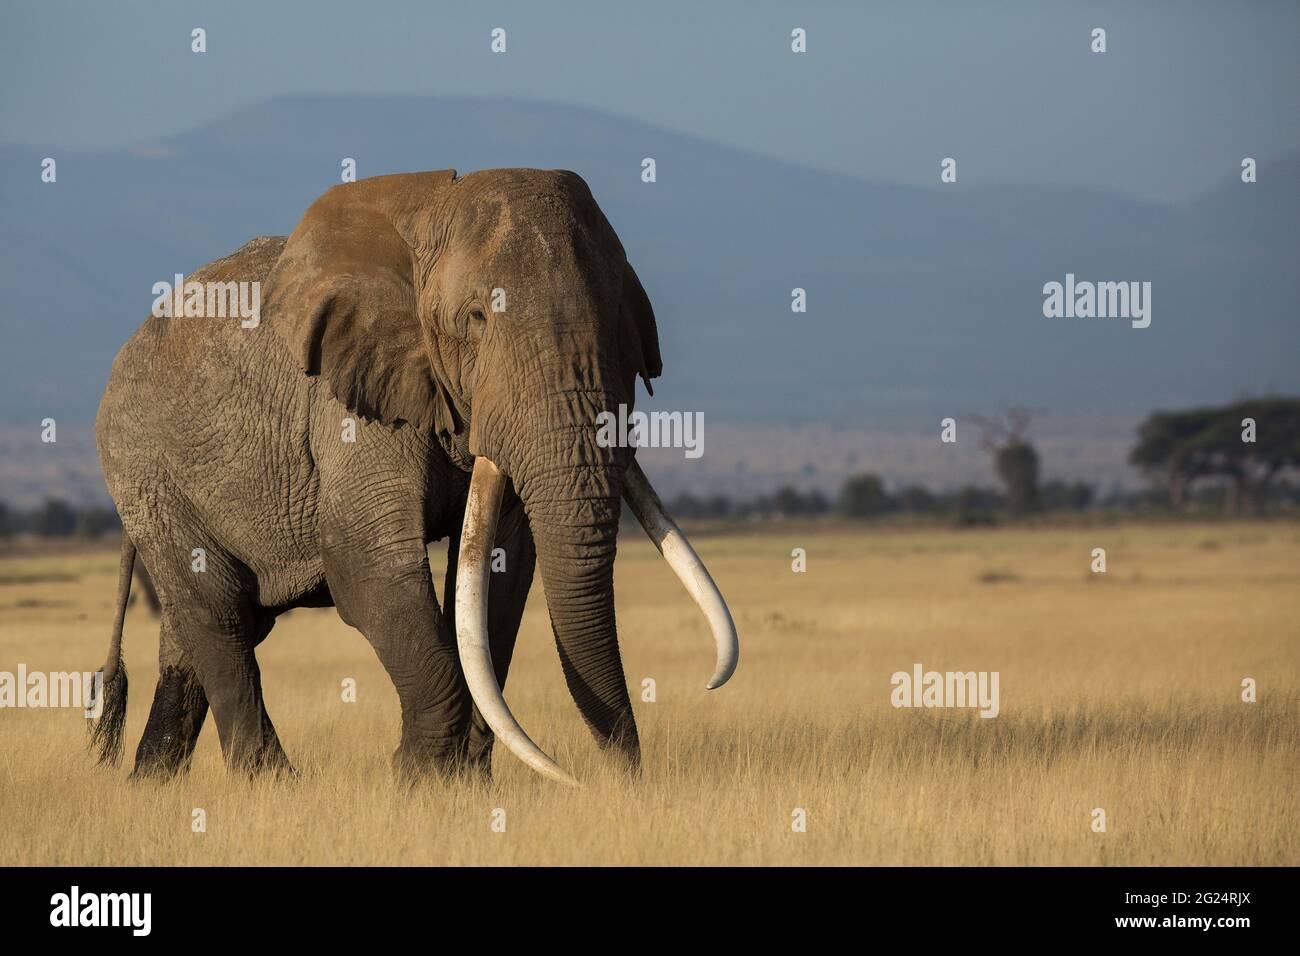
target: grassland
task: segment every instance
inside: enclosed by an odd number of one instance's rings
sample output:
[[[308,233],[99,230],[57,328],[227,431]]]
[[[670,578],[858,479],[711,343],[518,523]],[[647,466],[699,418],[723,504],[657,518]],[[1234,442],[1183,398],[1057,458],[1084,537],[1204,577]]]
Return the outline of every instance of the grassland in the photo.
[[[298,610],[283,618],[259,652],[269,709],[300,779],[252,782],[225,774],[210,719],[189,776],[166,784],[130,783],[124,767],[96,769],[85,753],[85,720],[74,710],[0,710],[0,864],[1300,864],[1296,713],[1300,689],[1300,527],[1243,523],[1060,529],[943,531],[777,527],[757,534],[708,536],[695,541],[733,609],[742,639],[741,667],[728,687],[706,692],[713,652],[703,621],[648,543],[626,534],[616,572],[625,671],[636,695],[646,677],[656,681],[656,701],[636,703],[646,759],[640,780],[620,776],[595,750],[564,687],[539,586],[535,585],[506,694],[523,726],[587,785],[576,794],[542,781],[500,752],[492,785],[438,782],[404,788],[388,768],[398,729],[397,697],[365,640],[328,610]],[[107,550],[0,559],[0,670],[86,670],[98,667],[107,648],[117,553]],[[999,671],[1002,713],[985,720],[968,711],[893,709],[889,676],[916,663],[929,669]],[[133,687],[127,728],[128,759],[143,728],[156,674],[157,623],[139,603],[127,616],[126,649]],[[1090,551],[1107,549],[1107,574],[1089,573]],[[342,703],[339,685],[348,676],[357,680],[358,702]],[[1258,703],[1241,702],[1241,680],[1258,681]],[[794,547],[807,549],[807,573],[790,570]],[[191,832],[194,807],[206,812],[206,833]],[[1092,831],[1093,808],[1106,810],[1107,832]],[[794,809],[806,811],[807,832],[792,832]],[[505,833],[490,828],[496,808],[505,810]]]

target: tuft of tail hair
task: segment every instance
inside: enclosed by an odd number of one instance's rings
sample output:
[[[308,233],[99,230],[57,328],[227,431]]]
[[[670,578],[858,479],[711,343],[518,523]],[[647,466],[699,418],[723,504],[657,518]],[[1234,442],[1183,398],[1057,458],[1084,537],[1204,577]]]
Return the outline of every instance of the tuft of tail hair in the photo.
[[[101,715],[90,723],[90,747],[101,764],[115,765],[121,756],[128,692],[128,677],[122,654],[122,636],[137,549],[124,532],[122,543],[115,619],[107,661],[102,671],[102,684],[98,691],[103,697]],[[96,706],[101,702],[94,700],[91,706]]]

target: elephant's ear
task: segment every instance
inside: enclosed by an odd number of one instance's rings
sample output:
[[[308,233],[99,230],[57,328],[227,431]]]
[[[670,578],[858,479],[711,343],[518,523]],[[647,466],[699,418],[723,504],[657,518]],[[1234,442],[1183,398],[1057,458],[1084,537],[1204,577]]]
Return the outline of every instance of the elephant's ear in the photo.
[[[622,292],[622,306],[625,319],[625,336],[627,360],[631,369],[643,379],[648,393],[652,395],[653,391],[650,380],[662,375],[662,362],[653,308],[635,270],[627,263],[624,273]]]
[[[433,376],[417,311],[412,251],[386,214],[346,192],[363,184],[336,187],[312,205],[291,237],[267,281],[263,309],[267,322],[285,342],[304,373],[320,377],[332,395],[354,413],[389,425],[405,422],[423,430],[434,428],[455,432],[459,428],[446,396]]]

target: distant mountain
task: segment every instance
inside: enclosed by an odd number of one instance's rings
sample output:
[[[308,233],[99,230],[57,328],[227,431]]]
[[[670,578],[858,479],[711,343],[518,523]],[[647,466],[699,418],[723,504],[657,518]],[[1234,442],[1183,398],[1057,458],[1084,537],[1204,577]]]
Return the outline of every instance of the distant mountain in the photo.
[[[262,103],[180,136],[133,150],[91,151],[0,146],[0,379],[1,423],[26,424],[49,414],[73,422],[90,422],[115,352],[148,312],[151,285],[225,254],[256,234],[287,234],[312,199],[339,179],[341,159],[355,157],[360,176],[452,166],[462,172],[507,165],[571,168],[584,176],[621,237],[657,308],[666,367],[656,403],[727,422],[889,428],[1019,402],[1070,415],[1138,415],[1153,407],[1225,400],[1241,392],[1300,389],[1299,156],[1262,166],[1253,186],[1232,179],[1191,205],[1168,208],[1082,189],[980,184],[961,166],[956,184],[933,188],[892,186],[811,170],[624,119],[568,107],[516,101],[395,97],[292,97]],[[1122,320],[1044,319],[1042,285],[1068,273],[1087,280],[1141,280],[1153,282],[1153,322],[1137,331]],[[57,184],[40,183],[40,160],[50,154],[59,162]],[[641,183],[640,163],[647,155],[657,160],[657,183]],[[807,289],[808,313],[790,312],[792,288]]]

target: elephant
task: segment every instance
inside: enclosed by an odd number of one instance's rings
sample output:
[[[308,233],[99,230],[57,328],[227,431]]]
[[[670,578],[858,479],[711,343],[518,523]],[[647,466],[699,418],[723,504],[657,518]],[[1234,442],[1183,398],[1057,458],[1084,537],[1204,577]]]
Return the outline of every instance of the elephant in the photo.
[[[105,763],[120,758],[127,688],[121,633],[137,553],[153,579],[161,603],[160,676],[132,776],[170,777],[187,769],[208,708],[213,712],[225,764],[230,771],[294,773],[265,707],[255,649],[290,608],[330,607],[368,639],[400,696],[402,733],[392,761],[405,772],[489,773],[494,738],[536,771],[561,783],[576,784],[520,727],[502,696],[525,601],[538,568],[564,676],[579,711],[599,746],[631,768],[639,768],[640,744],[618,648],[612,572],[624,500],[705,614],[715,643],[714,689],[733,675],[740,648],[731,615],[710,575],[647,481],[632,449],[597,440],[597,415],[634,402],[637,378],[649,389],[662,368],[655,312],[615,233],[580,175],[560,170],[498,169],[458,176],[454,170],[387,175],[334,186],[314,201],[289,237],[261,237],[190,275],[183,289],[247,281],[261,290],[258,321],[153,312],[117,355],[95,422],[100,461],[124,528],[116,611],[91,745]],[[426,548],[445,537],[449,544],[443,604],[435,594]]]

